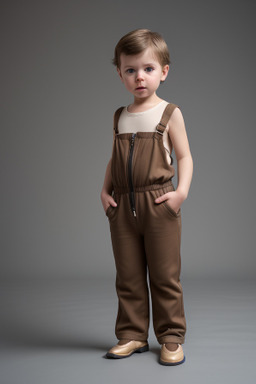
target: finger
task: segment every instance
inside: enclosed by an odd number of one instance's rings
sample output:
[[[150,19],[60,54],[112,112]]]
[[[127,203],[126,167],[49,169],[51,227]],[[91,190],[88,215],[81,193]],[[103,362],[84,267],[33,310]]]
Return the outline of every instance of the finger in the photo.
[[[115,207],[117,206],[117,204],[113,198],[112,198],[110,202],[111,205]]]
[[[167,194],[165,194],[161,196],[156,199],[155,200],[156,203],[159,203],[166,200],[167,198],[168,200],[169,195]]]

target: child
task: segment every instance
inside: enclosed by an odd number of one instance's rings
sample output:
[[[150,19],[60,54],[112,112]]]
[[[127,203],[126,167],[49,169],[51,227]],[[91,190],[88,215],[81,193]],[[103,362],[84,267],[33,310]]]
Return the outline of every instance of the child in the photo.
[[[185,341],[186,324],[183,300],[183,292],[180,280],[181,261],[180,254],[181,228],[181,205],[187,197],[192,178],[193,163],[182,113],[177,105],[163,100],[156,95],[156,90],[168,75],[170,59],[167,45],[160,34],[146,29],[138,29],[124,35],[115,47],[115,55],[113,62],[121,79],[127,90],[135,97],[132,105],[118,108],[114,115],[114,123],[112,157],[107,166],[101,197],[102,204],[109,221],[116,271],[116,288],[118,299],[118,310],[115,328],[115,333],[119,342],[107,352],[106,356],[110,358],[122,358],[130,356],[136,352],[148,351],[149,303],[149,292],[147,278],[148,271],[151,296],[154,332],[161,347],[160,363],[164,365],[176,365],[184,362],[185,358],[181,344]],[[178,185],[176,191],[171,180],[175,173],[171,153],[173,147],[175,151],[178,170]]]

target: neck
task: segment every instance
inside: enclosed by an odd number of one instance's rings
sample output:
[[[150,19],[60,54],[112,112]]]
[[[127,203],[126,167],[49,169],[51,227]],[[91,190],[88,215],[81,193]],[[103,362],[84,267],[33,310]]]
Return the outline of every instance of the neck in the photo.
[[[163,100],[160,98],[155,94],[151,96],[146,98],[138,98],[134,97],[133,107],[134,106],[153,106],[157,104]]]

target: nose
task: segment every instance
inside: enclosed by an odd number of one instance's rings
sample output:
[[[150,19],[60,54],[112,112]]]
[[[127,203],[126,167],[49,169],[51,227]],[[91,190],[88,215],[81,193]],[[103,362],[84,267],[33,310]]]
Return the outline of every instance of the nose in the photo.
[[[144,79],[143,74],[143,72],[141,71],[139,71],[137,72],[136,81],[142,81]]]

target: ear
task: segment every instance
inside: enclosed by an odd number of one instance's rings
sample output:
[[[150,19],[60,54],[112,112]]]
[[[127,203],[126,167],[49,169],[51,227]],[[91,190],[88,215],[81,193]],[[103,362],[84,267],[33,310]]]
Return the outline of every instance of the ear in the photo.
[[[122,82],[123,82],[123,80],[121,72],[119,68],[118,67],[116,68],[119,76]]]
[[[162,69],[162,75],[160,80],[163,81],[165,80],[168,74],[169,70],[169,65],[165,65]]]

